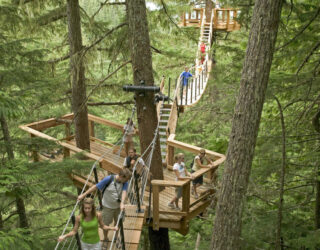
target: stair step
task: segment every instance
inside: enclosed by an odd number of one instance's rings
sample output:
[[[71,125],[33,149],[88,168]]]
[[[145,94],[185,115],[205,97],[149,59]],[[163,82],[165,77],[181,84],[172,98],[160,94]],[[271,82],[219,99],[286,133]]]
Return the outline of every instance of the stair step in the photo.
[[[171,109],[172,105],[170,104],[165,103],[164,105],[163,103],[163,108],[167,108]]]
[[[168,120],[161,120],[158,122],[163,123],[168,123]]]
[[[166,142],[168,140],[165,138],[160,138],[160,142]]]
[[[166,132],[163,132],[159,131],[159,135],[166,135]]]
[[[162,149],[166,149],[167,146],[165,145],[160,145],[161,150]]]
[[[166,129],[168,127],[166,126],[159,126],[159,129]]]
[[[169,114],[161,114],[161,117],[169,117],[171,115]]]
[[[166,152],[161,152],[162,157],[163,156],[166,156]]]

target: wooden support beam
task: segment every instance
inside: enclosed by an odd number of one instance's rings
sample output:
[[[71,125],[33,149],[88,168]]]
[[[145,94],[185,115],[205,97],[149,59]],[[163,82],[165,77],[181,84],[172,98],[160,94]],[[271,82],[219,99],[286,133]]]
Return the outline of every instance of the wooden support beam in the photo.
[[[89,131],[89,136],[91,137],[95,137],[94,122],[95,121],[90,121],[89,119],[88,123]]]
[[[153,209],[152,207],[153,213],[153,230],[159,230],[159,186],[156,185],[152,187],[153,205]]]
[[[167,141],[167,145],[171,146],[175,148],[179,148],[183,150],[197,154],[198,154],[201,148],[196,146],[191,145],[186,143],[175,140],[175,134],[170,134],[170,135]],[[206,149],[206,154],[215,159],[225,158],[225,156],[216,152],[209,150]]]
[[[32,153],[32,157],[34,162],[38,162],[39,160],[38,152],[34,150],[32,150],[31,155]],[[35,135],[31,134],[30,133],[31,139],[35,137]]]
[[[99,163],[101,168],[103,168],[105,170],[114,174],[118,174],[122,168],[109,161],[108,161],[105,159],[100,159]]]
[[[168,151],[167,158],[167,165],[169,165],[173,166],[174,164],[174,148],[173,146],[169,146],[168,144],[167,149],[168,147],[167,153]]]
[[[56,118],[52,118],[48,119],[24,125],[24,126],[32,128],[40,131],[45,129],[48,128],[53,127],[64,124],[65,123],[61,121],[57,121]],[[73,113],[69,113],[71,114],[67,114],[59,118],[64,119],[72,119],[73,117]]]
[[[190,181],[189,180],[181,181],[174,181],[158,180],[153,180],[151,181],[152,185],[152,189],[153,188],[157,186],[172,187],[181,187],[189,183],[190,185]]]
[[[190,181],[188,181],[187,184],[182,187],[182,212],[189,213],[190,201]]]

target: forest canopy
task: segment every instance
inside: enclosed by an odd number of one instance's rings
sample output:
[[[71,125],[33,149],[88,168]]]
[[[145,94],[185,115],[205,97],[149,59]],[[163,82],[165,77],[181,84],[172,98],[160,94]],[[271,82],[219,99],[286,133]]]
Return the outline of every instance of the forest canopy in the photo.
[[[50,118],[58,118],[72,111],[72,90],[68,33],[67,1],[57,0],[0,0],[0,119],[1,123],[0,144],[0,249],[53,249],[77,198],[77,190],[68,176],[75,168],[82,173],[88,173],[93,162],[80,161],[81,156],[77,155],[61,162],[32,161],[32,152],[36,151],[45,154],[58,149],[55,143],[30,136],[20,129],[19,125]],[[281,243],[284,249],[316,249],[320,248],[320,75],[320,9],[318,0],[294,0],[283,2],[280,22],[252,165],[242,218],[241,249],[275,249],[281,191],[282,203]],[[83,62],[88,113],[123,124],[130,115],[133,105],[133,94],[122,92],[122,86],[134,82],[132,67],[126,6],[123,1],[106,1],[80,0],[80,12],[82,39],[81,58]],[[227,150],[236,100],[250,31],[254,1],[235,0],[219,2],[221,6],[240,9],[238,21],[241,25],[239,32],[215,32],[211,52],[216,63],[211,73],[206,91],[199,103],[180,114],[176,134],[177,140],[225,154]],[[193,27],[183,28],[178,26],[181,14],[193,7],[194,1],[147,1],[147,13],[154,83],[159,86],[163,76],[174,81],[186,66],[194,66],[200,29]],[[171,249],[195,249],[198,232],[202,234],[198,249],[209,249],[215,215],[214,205],[204,215],[191,221],[189,233],[185,236],[170,230]],[[114,144],[123,135],[119,132],[98,125],[95,129],[97,138]],[[64,138],[64,129],[56,127],[46,131],[49,135],[60,139]],[[148,245],[143,239],[148,236],[144,232],[140,244],[141,249],[148,249]],[[194,155],[186,154],[185,164],[189,166]],[[218,169],[219,183],[223,174],[223,165]],[[115,102],[119,105],[105,105]],[[136,139],[135,146],[140,147]]]

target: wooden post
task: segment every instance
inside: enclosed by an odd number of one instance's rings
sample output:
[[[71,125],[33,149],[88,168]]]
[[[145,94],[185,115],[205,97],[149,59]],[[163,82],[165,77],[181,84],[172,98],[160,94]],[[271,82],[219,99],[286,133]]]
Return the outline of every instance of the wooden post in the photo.
[[[65,123],[65,136],[67,139],[65,140],[69,141],[70,140],[69,138],[71,135],[70,123]],[[70,157],[70,150],[68,148],[64,147],[64,158],[69,157]]]
[[[222,20],[224,23],[225,19],[225,12],[227,11],[223,10],[222,13]]]
[[[94,125],[94,121],[89,120],[88,124],[89,128],[89,136],[94,137],[95,137]]]
[[[189,212],[190,204],[190,181],[188,181],[187,184],[185,184],[182,188],[182,212],[186,212],[187,213]]]
[[[153,230],[159,230],[159,187],[158,185],[154,185],[152,186],[153,202]]]
[[[167,150],[168,154],[168,158],[167,156],[168,160],[167,165],[173,166],[174,164],[174,147],[170,146],[168,146],[168,152]]]
[[[234,14],[233,15],[233,30],[237,29],[236,28],[237,20],[236,22],[237,14],[237,10],[233,11]]]
[[[32,153],[32,157],[34,162],[38,162],[39,160],[38,152],[36,150],[32,150],[31,155]],[[31,139],[36,136],[32,134],[29,135],[31,135]]]
[[[218,14],[217,9],[214,9],[214,28],[217,29],[218,19]]]
[[[227,18],[226,27],[228,31],[230,19],[230,10],[227,10]]]

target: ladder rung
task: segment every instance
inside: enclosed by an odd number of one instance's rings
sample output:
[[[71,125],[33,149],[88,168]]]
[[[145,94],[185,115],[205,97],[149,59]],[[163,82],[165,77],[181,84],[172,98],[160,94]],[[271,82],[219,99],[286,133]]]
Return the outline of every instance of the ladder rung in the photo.
[[[165,138],[160,138],[160,142],[166,142],[168,140]]]
[[[165,145],[160,145],[160,148],[164,149],[168,146]]]
[[[168,123],[168,120],[161,120],[158,122],[164,123]]]
[[[169,117],[171,115],[169,114],[161,114],[161,117]]]
[[[163,132],[159,131],[159,135],[166,135],[166,132]]]
[[[166,126],[159,126],[160,129],[166,129],[168,127]]]

